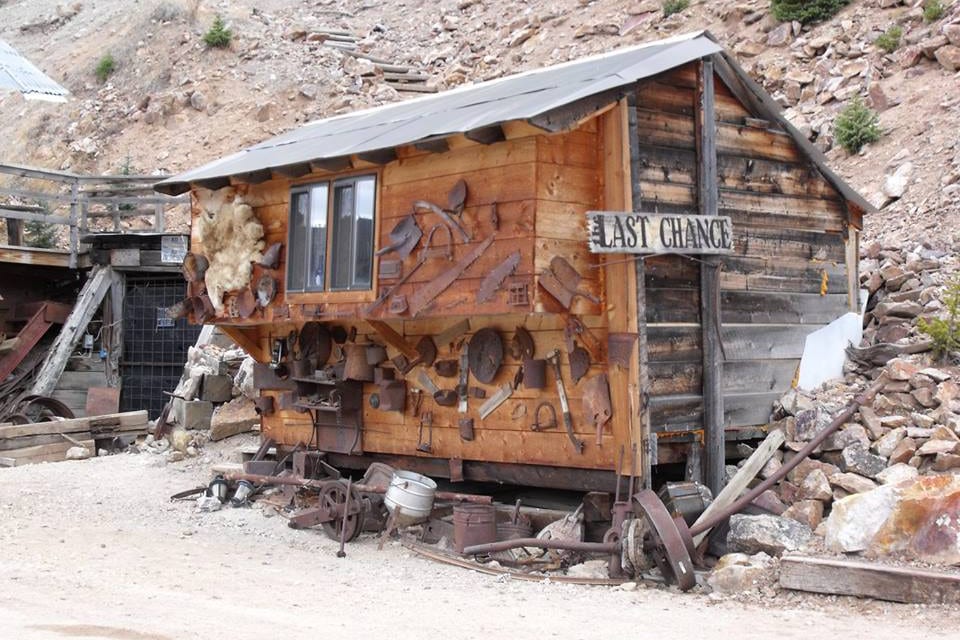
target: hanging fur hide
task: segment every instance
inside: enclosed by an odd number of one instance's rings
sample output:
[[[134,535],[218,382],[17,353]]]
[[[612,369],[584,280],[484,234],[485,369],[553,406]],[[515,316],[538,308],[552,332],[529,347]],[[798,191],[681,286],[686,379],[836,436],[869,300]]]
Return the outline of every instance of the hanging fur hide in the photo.
[[[264,247],[264,228],[255,215],[250,202],[230,187],[222,189],[198,194],[198,202],[201,212],[197,220],[198,239],[209,262],[204,278],[207,290],[218,316],[223,312],[223,295],[229,291],[235,291],[250,285],[253,264],[261,260]]]

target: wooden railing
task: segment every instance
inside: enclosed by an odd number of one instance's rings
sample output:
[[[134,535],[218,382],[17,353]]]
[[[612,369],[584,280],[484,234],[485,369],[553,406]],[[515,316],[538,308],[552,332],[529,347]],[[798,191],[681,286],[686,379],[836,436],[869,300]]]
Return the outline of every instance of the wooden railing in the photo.
[[[88,233],[109,232],[164,232],[166,224],[165,217],[172,208],[189,203],[189,196],[169,197],[153,191],[152,185],[166,177],[161,175],[85,175],[14,165],[0,164],[0,174],[11,176],[15,179],[0,179],[0,217],[7,220],[7,245],[23,246],[23,222],[36,221],[68,227],[67,242],[71,268],[76,268],[78,255],[84,250],[80,238]],[[146,218],[148,225],[135,228],[124,228],[123,219],[134,217]]]

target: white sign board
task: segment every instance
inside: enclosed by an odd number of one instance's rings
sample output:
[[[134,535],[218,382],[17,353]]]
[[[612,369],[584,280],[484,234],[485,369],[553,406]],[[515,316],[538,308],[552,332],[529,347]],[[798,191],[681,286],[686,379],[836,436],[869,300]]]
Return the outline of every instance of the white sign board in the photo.
[[[669,253],[686,254],[722,254],[731,253],[733,249],[732,224],[728,216],[708,216],[681,214],[654,214],[635,212],[588,211],[588,239],[591,252],[598,253],[665,254]]]

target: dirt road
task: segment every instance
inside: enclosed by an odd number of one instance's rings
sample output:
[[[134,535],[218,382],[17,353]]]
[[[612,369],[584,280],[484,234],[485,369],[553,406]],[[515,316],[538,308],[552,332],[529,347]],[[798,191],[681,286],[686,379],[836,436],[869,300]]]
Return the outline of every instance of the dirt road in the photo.
[[[15,639],[84,638],[147,640],[281,638],[303,635],[354,638],[589,638],[725,639],[839,637],[854,639],[956,638],[960,615],[957,609],[916,607],[782,594],[766,605],[656,589],[620,590],[613,588],[518,582],[440,565],[415,557],[396,543],[379,552],[369,535],[349,547],[347,559],[335,558],[336,545],[319,532],[289,530],[283,521],[256,508],[197,513],[192,502],[170,503],[169,494],[204,482],[209,460],[166,465],[161,456],[139,454],[0,470],[0,637]]]

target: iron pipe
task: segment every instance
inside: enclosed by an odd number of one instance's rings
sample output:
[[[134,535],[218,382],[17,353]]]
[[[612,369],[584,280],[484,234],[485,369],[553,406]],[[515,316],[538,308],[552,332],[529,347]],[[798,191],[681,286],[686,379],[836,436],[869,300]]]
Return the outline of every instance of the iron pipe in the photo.
[[[301,478],[296,476],[274,476],[233,472],[225,474],[225,478],[232,481],[247,480],[255,484],[299,486],[321,488],[330,480],[317,480]],[[435,495],[435,499],[443,501],[468,502],[482,504],[492,504],[493,500],[491,496],[451,492],[437,491]],[[358,483],[353,483],[353,488],[363,493],[370,493],[385,494],[388,488]]]
[[[524,547],[565,550],[602,554],[620,553],[621,547],[619,543],[604,543],[558,540],[547,540],[535,538],[521,538],[477,545],[465,547],[463,553],[467,555],[484,554]]]
[[[818,434],[792,458],[787,462],[776,472],[730,505],[701,522],[696,522],[690,529],[690,535],[695,536],[711,529],[743,509],[762,493],[770,488],[782,479],[805,459],[828,437],[851,418],[855,411],[862,405],[870,401],[887,383],[888,374],[885,370],[871,386],[855,397],[847,407],[837,415],[829,425]]]

